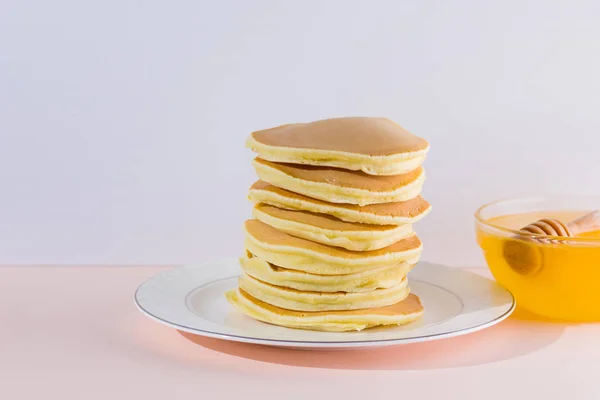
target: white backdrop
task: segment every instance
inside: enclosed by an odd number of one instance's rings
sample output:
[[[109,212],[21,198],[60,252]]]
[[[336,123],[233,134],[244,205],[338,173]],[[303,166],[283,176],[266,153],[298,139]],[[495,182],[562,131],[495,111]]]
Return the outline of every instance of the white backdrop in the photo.
[[[245,193],[255,178],[244,141],[250,131],[284,123],[351,115],[387,116],[431,142],[424,196],[435,206],[430,216],[416,226],[425,245],[423,259],[453,265],[483,265],[473,234],[473,211],[483,203],[503,197],[563,193],[598,194],[600,127],[600,7],[596,1],[197,1],[4,1],[0,7],[0,264],[178,264],[241,255],[242,223],[251,214]]]

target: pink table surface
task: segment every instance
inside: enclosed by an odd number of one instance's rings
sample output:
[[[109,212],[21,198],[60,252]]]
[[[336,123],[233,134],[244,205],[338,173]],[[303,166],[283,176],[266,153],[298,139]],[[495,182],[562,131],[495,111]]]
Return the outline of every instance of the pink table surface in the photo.
[[[387,348],[344,352],[325,352],[286,350],[200,338],[190,338],[150,320],[138,312],[131,299],[138,284],[167,267],[1,267],[0,272],[0,399],[230,399],[243,397],[247,399],[366,398],[471,399],[546,398],[591,399],[600,397],[600,383],[597,370],[600,365],[600,324],[568,325],[538,321],[520,310],[500,325],[467,336],[433,342]]]

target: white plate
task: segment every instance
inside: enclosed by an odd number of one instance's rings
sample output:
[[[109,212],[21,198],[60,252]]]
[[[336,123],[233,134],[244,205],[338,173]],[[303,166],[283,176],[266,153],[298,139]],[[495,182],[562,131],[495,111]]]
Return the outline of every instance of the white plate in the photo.
[[[236,259],[231,259],[169,270],[154,277],[142,284],[135,293],[135,303],[142,312],[156,321],[185,332],[232,341],[296,348],[352,348],[377,347],[426,341],[462,335],[489,327],[507,318],[515,307],[515,301],[510,293],[494,281],[463,270],[421,262],[409,273],[409,285],[412,292],[419,296],[425,309],[425,315],[419,320],[403,326],[375,328],[362,331],[337,333],[292,329],[259,322],[235,310],[224,297],[224,291],[236,287],[240,269]]]

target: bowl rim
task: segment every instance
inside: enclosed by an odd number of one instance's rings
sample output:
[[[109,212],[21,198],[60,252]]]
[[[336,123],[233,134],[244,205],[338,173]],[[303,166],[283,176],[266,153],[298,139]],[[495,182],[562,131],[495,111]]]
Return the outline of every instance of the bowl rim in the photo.
[[[532,238],[533,237],[543,239],[564,241],[566,237],[541,234],[524,233],[518,230],[507,228],[491,223],[482,217],[481,215],[484,210],[490,207],[504,203],[520,201],[542,201],[566,199],[572,200],[577,199],[600,199],[600,196],[571,195],[569,196],[548,196],[514,197],[510,197],[489,202],[477,208],[474,214],[475,219],[477,223],[492,229],[512,235],[520,239]],[[600,244],[600,238],[584,237],[569,237],[568,242],[587,243]]]

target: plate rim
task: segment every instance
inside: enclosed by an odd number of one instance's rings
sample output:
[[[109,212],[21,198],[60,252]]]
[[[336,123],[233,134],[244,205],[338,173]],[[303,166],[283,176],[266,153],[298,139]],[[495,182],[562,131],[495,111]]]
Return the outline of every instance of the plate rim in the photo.
[[[327,341],[280,339],[262,338],[254,336],[245,336],[236,334],[216,332],[198,328],[194,328],[180,324],[161,318],[145,308],[140,302],[138,296],[141,289],[150,282],[174,271],[201,267],[205,265],[238,260],[234,258],[224,258],[197,264],[190,264],[163,271],[143,281],[136,289],[133,296],[134,304],[139,311],[151,319],[168,327],[184,332],[201,336],[235,342],[282,347],[309,348],[334,348],[379,347],[415,343],[438,340],[460,336],[476,332],[498,324],[510,316],[516,308],[516,299],[511,292],[495,281],[459,267],[450,267],[423,261],[421,263],[433,265],[450,269],[456,269],[464,273],[471,274],[485,280],[489,280],[503,289],[510,298],[511,304],[509,308],[501,314],[485,322],[460,329],[424,335],[397,338],[377,339],[370,339]],[[205,281],[197,286],[197,288],[222,280],[236,278],[239,274],[223,276],[217,277],[207,277]],[[425,281],[418,279],[414,279],[424,283],[439,286],[438,284]],[[184,299],[188,297],[191,292],[186,294]],[[448,290],[441,285],[442,289]]]

